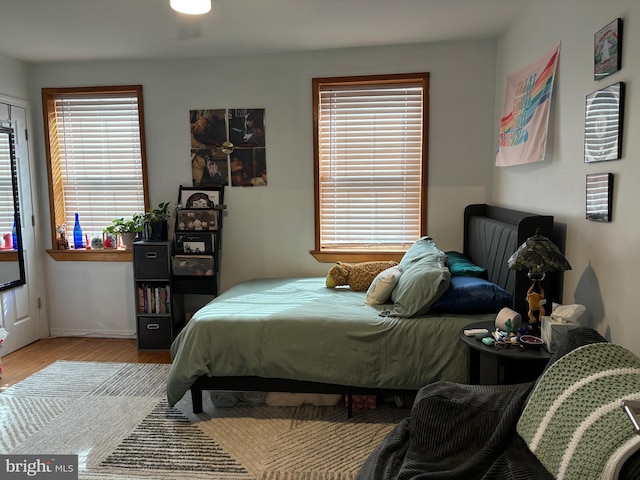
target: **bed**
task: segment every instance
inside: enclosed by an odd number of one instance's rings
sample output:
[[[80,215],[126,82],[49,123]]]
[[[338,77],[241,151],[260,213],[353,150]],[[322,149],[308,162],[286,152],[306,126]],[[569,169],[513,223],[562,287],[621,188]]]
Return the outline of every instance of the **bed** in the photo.
[[[365,294],[345,288],[326,289],[325,278],[273,278],[246,281],[232,287],[197,312],[176,338],[171,347],[172,362],[167,383],[167,398],[170,405],[175,405],[190,389],[194,413],[202,412],[202,395],[204,390],[223,391],[328,393],[344,394],[349,400],[354,394],[412,395],[425,385],[440,380],[462,383],[468,382],[468,353],[462,342],[457,341],[458,332],[467,324],[495,318],[495,310],[481,313],[433,312],[402,318],[389,314],[392,305],[365,305]],[[524,273],[508,270],[507,260],[520,244],[538,230],[550,237],[553,231],[553,217],[531,214],[483,204],[466,206],[464,217],[464,255],[475,264],[485,269],[489,282],[509,292],[513,308],[522,311],[517,298],[523,299],[530,282]],[[348,400],[347,405],[350,416],[352,405]]]

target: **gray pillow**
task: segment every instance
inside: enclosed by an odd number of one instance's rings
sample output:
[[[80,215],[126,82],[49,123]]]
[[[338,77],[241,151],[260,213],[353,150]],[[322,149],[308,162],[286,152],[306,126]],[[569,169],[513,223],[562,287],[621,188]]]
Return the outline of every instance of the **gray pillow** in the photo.
[[[446,263],[446,255],[438,250],[439,253],[433,253],[423,256],[423,258],[412,261],[409,267],[403,267],[402,273],[395,288],[392,293],[391,298],[395,303],[390,315],[405,318],[428,313],[431,307],[445,292],[449,287],[451,275]]]
[[[444,252],[437,248],[435,241],[430,236],[424,236],[415,242],[404,255],[400,261],[400,265],[403,271],[407,269],[418,261],[427,256],[435,254],[444,255]]]

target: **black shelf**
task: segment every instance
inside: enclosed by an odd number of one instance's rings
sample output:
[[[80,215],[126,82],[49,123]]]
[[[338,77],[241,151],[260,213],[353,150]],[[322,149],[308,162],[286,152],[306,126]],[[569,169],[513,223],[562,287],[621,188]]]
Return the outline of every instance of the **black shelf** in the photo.
[[[193,294],[218,296],[218,274],[211,276],[173,276],[174,292],[182,294]]]
[[[139,350],[162,350],[169,349],[173,340],[184,325],[183,301],[175,291],[172,278],[170,260],[172,255],[173,243],[169,241],[157,242],[134,242],[133,250],[134,288],[138,345]]]
[[[184,312],[189,316],[219,294],[223,220],[226,207],[224,203],[224,186],[185,187],[181,185],[178,196],[178,203],[181,207],[176,213],[173,241],[173,252],[170,260],[172,271],[172,283],[175,296],[180,296]],[[180,264],[184,261],[192,265]],[[189,302],[189,310],[184,304]],[[193,275],[183,274],[193,272]]]

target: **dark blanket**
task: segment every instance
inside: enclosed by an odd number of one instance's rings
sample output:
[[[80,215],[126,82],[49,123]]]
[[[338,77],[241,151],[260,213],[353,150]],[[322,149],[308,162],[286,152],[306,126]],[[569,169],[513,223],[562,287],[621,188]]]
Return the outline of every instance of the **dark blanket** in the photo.
[[[377,447],[364,464],[357,476],[357,480],[418,479],[466,480],[481,479],[512,479],[533,480],[553,478],[531,452],[516,431],[516,425],[535,383],[501,386],[477,386],[438,382],[421,389],[412,408],[411,416],[400,423]],[[571,331],[566,344],[550,359],[551,363],[578,346],[606,340],[593,330],[580,328]]]

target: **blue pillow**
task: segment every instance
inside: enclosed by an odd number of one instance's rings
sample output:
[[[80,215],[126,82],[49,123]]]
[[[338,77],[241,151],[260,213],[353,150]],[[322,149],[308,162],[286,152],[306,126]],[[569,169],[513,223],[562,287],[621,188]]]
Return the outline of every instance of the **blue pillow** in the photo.
[[[430,313],[473,314],[496,313],[504,307],[512,307],[512,297],[510,293],[498,285],[481,278],[476,277],[458,276],[452,276],[450,280],[450,286],[440,298],[432,305]]]

